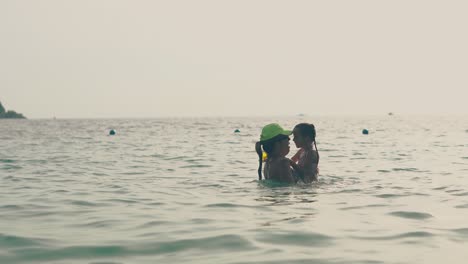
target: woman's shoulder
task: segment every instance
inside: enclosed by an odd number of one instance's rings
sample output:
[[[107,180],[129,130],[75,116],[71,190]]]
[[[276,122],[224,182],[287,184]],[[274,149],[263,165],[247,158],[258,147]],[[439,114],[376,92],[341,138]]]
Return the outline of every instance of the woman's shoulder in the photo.
[[[291,160],[286,157],[279,157],[281,158],[277,158],[273,160],[268,160],[269,165],[272,166],[281,166],[288,165],[289,167],[290,162],[290,161]]]
[[[265,178],[282,182],[289,182],[289,178],[291,173],[289,169],[289,162],[287,158],[281,158],[283,157],[279,158],[269,159],[267,162],[268,165],[265,166]]]
[[[291,160],[290,159],[286,157],[283,157],[279,159],[278,162],[280,164],[284,166],[289,166],[291,162]]]

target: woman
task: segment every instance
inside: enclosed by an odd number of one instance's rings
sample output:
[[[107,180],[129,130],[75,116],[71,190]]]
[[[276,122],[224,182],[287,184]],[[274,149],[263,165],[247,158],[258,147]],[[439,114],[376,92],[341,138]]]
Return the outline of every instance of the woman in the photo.
[[[289,153],[290,148],[289,145],[289,137],[293,131],[285,130],[279,125],[274,122],[263,127],[259,142],[256,143],[256,149],[259,159],[259,166],[258,170],[259,180],[262,180],[262,165],[263,151],[267,152],[267,158],[265,162],[264,174],[266,179],[272,180],[284,183],[294,183],[296,182],[291,165],[294,163],[285,156]]]

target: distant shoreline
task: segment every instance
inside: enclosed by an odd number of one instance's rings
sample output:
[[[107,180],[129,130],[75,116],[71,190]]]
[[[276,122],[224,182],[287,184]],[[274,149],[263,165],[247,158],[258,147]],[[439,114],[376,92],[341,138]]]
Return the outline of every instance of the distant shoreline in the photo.
[[[6,111],[6,110],[0,102],[0,119],[26,119],[26,117],[22,114],[15,111],[11,110]]]
[[[107,117],[103,116],[89,117],[40,117],[26,118],[30,120],[121,120],[138,119],[142,120],[165,119],[199,119],[234,118],[232,119],[241,118],[250,118],[254,119],[275,118],[288,119],[286,118],[297,119],[313,119],[336,118],[374,118],[395,119],[395,120],[403,118],[422,118],[426,117],[445,118],[447,117],[464,118],[468,117],[468,113],[446,114],[394,114],[390,116],[386,113],[381,113],[379,114],[321,114],[298,116],[293,114],[289,115],[253,115],[249,116],[243,115],[238,116],[234,115],[219,116],[215,115],[209,116],[210,115],[202,116],[204,115],[196,116],[188,116],[183,115],[179,116],[150,116],[142,117],[138,116],[134,117],[129,116],[117,117]]]

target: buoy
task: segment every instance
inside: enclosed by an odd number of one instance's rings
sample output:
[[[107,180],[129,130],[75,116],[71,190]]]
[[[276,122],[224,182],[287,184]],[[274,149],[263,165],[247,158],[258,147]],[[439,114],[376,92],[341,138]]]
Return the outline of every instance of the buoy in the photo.
[[[117,132],[113,129],[112,129],[109,131],[109,135],[115,135],[116,133]]]
[[[236,133],[240,133],[240,131],[241,130],[237,129],[233,132]]]
[[[362,134],[366,135],[370,133],[369,132],[367,129],[363,129],[362,132]]]

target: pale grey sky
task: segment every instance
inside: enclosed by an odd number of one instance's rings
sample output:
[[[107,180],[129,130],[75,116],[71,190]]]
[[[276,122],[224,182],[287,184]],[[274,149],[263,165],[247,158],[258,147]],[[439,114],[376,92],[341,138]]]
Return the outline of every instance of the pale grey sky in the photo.
[[[384,1],[370,0],[319,1],[193,0],[144,1],[140,0],[0,0],[0,100],[6,108],[21,112],[30,118],[107,117],[216,116],[284,115],[302,113],[313,115],[340,114],[384,114],[388,112],[420,114],[467,114],[468,84],[468,0],[423,1],[401,0]]]

